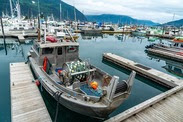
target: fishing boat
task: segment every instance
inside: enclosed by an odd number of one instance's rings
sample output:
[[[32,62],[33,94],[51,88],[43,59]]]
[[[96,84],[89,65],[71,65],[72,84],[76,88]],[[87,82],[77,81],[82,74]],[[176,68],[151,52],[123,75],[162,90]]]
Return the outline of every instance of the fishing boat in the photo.
[[[146,36],[146,30],[144,29],[138,29],[134,31],[132,31],[132,35],[137,36]]]
[[[175,42],[183,42],[183,37],[176,37],[172,40]]]
[[[71,110],[81,114],[95,118],[104,119],[118,107],[124,102],[130,94],[136,72],[132,71],[132,72],[127,80],[119,80],[119,76],[112,76],[98,68],[92,65],[88,61],[79,59],[79,43],[73,40],[69,41],[60,40],[54,41],[48,41],[44,35],[44,39],[38,38],[34,43],[31,49],[28,57],[30,66],[31,66],[33,72],[37,78],[36,82],[40,82],[45,89],[57,102]]]
[[[173,40],[172,42],[172,40],[170,41],[158,43],[157,44],[155,43],[151,44],[145,47],[148,49],[150,48],[163,50],[168,51],[169,51],[177,53],[183,53],[183,42],[178,42]]]
[[[76,33],[71,32],[68,28],[61,26],[57,27],[53,26],[49,26],[48,32],[50,33],[48,34],[53,34],[57,37],[60,38],[64,38],[66,40],[71,40],[73,37],[76,41],[79,37]]]
[[[150,42],[154,42],[160,38],[156,37],[148,37],[148,41]]]

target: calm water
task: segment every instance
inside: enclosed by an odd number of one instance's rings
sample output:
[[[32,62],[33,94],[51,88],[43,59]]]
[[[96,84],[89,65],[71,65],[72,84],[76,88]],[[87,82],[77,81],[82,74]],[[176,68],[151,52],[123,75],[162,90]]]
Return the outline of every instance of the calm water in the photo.
[[[131,37],[125,34],[122,39],[121,36],[109,35],[104,35],[100,37],[89,37],[91,39],[87,39],[88,37],[84,36],[79,38],[80,48],[80,57],[83,59],[89,59],[92,64],[102,69],[110,74],[119,76],[121,80],[129,78],[130,71],[125,70],[117,66],[106,61],[102,61],[102,54],[105,52],[110,52],[124,57],[135,61],[154,68],[166,73],[171,74],[162,67],[166,65],[166,61],[162,60],[155,59],[151,57],[147,56],[148,55],[144,52],[145,46],[150,44],[152,42],[148,42],[146,38]],[[5,55],[4,49],[0,46],[0,121],[6,122],[10,121],[10,88],[9,67],[9,63],[13,62],[26,61],[26,55],[32,44],[31,42],[28,44],[22,44],[19,46],[9,46],[8,51],[8,55]],[[125,110],[146,100],[167,90],[167,89],[160,86],[152,82],[147,79],[137,76],[134,83],[130,97],[117,109],[112,113],[109,117],[113,116]],[[71,111],[61,105],[59,107],[59,113],[58,120],[61,121],[98,121],[98,120],[87,117]],[[43,88],[42,95],[44,100],[46,104],[50,114],[54,121],[56,106],[56,101],[51,98]],[[158,42],[159,40],[155,41]]]

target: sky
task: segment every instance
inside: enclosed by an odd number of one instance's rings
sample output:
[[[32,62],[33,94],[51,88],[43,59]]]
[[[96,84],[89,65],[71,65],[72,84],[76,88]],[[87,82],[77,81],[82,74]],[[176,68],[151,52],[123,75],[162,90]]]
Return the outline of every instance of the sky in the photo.
[[[183,19],[183,0],[62,0],[65,2],[71,5],[75,5],[75,7],[86,15],[95,15],[106,14],[110,14],[127,15],[137,19],[150,20],[154,21],[152,22],[165,23],[174,20]]]

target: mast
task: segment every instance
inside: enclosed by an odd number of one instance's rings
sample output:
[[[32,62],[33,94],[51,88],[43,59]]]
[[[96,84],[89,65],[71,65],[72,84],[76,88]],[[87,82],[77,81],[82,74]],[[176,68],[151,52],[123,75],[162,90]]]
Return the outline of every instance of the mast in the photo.
[[[20,7],[19,0],[17,2],[17,10],[18,20],[22,19],[21,18],[21,14]]]
[[[62,0],[61,0],[60,5],[60,22],[62,19],[62,3],[61,5]]]
[[[74,20],[76,23],[76,11],[75,4],[75,0],[74,3],[74,7],[73,5],[74,9]]]
[[[75,23],[76,21],[76,10],[74,6],[74,11]]]
[[[12,4],[12,0],[9,0],[10,4],[11,17],[13,18],[14,16]]]

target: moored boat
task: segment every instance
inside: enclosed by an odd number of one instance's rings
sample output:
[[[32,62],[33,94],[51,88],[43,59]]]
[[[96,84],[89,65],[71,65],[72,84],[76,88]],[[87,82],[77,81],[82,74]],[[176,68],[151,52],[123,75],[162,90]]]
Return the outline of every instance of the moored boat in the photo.
[[[29,60],[30,65],[36,77],[37,77],[41,84],[50,95],[61,104],[71,110],[79,113],[85,115],[96,118],[102,119],[106,117],[112,112],[119,106],[120,106],[125,99],[129,96],[134,79],[136,73],[133,71],[127,80],[119,81],[119,77],[115,76],[111,76],[107,73],[83,60],[79,59],[79,43],[73,40],[68,42],[63,40],[51,41],[47,40],[45,36],[44,41],[35,41],[33,46],[30,51]]]
[[[172,40],[175,42],[183,42],[183,37],[176,37]]]

